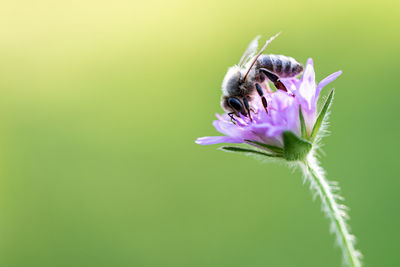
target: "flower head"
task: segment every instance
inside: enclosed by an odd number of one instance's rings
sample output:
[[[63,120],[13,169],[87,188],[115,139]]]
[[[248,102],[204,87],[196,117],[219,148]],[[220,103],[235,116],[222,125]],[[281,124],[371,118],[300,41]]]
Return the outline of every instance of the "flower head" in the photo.
[[[300,143],[306,143],[309,151],[314,138],[321,124],[332,97],[332,92],[326,104],[318,115],[317,110],[317,102],[322,88],[337,78],[343,72],[339,71],[334,73],[324,79],[317,85],[315,79],[315,73],[312,59],[308,59],[304,72],[301,78],[290,78],[281,80],[287,89],[287,91],[279,90],[271,91],[266,83],[263,84],[263,91],[268,104],[266,110],[257,94],[252,97],[251,106],[252,113],[248,116],[244,116],[240,114],[232,119],[229,114],[217,115],[217,119],[212,123],[216,129],[225,136],[217,136],[201,137],[196,140],[196,144],[207,145],[222,143],[246,143],[270,153],[268,155],[296,159],[299,157],[287,154],[297,150],[294,146],[301,147]]]

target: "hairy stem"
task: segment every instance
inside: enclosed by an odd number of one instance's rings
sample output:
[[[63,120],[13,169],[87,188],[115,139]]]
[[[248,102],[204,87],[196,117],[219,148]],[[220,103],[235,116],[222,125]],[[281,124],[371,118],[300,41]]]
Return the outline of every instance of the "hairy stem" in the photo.
[[[300,166],[303,171],[305,177],[310,183],[311,189],[315,191],[317,195],[321,198],[323,210],[331,221],[331,230],[335,233],[338,243],[342,250],[345,264],[352,267],[361,267],[361,262],[360,260],[361,256],[360,252],[355,249],[354,244],[354,236],[350,234],[346,221],[347,213],[346,212],[347,207],[337,202],[337,200],[343,199],[334,192],[339,190],[336,184],[331,183],[326,179],[324,170],[320,167],[318,162],[313,153],[310,153],[304,161],[300,162]]]

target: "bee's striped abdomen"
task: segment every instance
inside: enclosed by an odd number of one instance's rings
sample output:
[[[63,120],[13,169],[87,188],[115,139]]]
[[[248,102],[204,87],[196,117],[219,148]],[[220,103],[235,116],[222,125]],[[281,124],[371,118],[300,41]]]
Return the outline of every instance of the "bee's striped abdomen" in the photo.
[[[287,78],[294,77],[300,74],[303,70],[302,65],[293,58],[281,55],[261,55],[258,59],[258,68],[264,68],[277,75],[282,78]]]

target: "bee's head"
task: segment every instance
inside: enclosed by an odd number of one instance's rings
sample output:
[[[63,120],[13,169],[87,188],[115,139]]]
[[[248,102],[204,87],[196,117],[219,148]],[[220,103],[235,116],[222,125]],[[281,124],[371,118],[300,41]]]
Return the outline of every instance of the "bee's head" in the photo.
[[[248,77],[247,81],[243,81],[243,78],[245,70],[238,66],[234,66],[229,68],[224,78],[222,85],[223,97],[222,95],[221,104],[222,108],[227,112],[233,112],[237,115],[241,113],[246,116],[247,113],[243,104],[243,98],[250,99],[250,95],[254,86]]]
[[[239,112],[240,113],[245,116],[247,116],[247,113],[244,104],[243,99],[239,97],[235,97],[223,95],[221,101],[221,107],[228,113],[233,113],[237,116],[239,116]]]

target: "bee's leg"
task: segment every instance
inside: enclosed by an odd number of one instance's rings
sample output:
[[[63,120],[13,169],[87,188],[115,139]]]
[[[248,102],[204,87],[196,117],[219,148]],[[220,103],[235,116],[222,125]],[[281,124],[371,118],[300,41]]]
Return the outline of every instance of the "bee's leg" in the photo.
[[[266,69],[264,68],[260,68],[260,69],[267,77],[275,86],[276,88],[287,92],[288,91],[284,84],[281,82],[278,76],[272,73]]]
[[[254,114],[258,114],[258,112],[252,107],[250,107],[250,111],[254,113]]]
[[[268,105],[265,97],[261,87],[258,83],[255,84],[257,92],[261,98],[263,106],[264,106],[266,112],[268,113],[267,106],[268,108]]]
[[[246,97],[244,97],[243,100],[244,105],[248,114],[248,116],[250,120],[251,121],[252,121],[251,112],[250,114],[250,109],[248,101]]]
[[[236,125],[236,120],[233,115],[234,114],[236,113],[233,112],[232,112],[228,113],[228,114],[231,119],[231,122]]]

